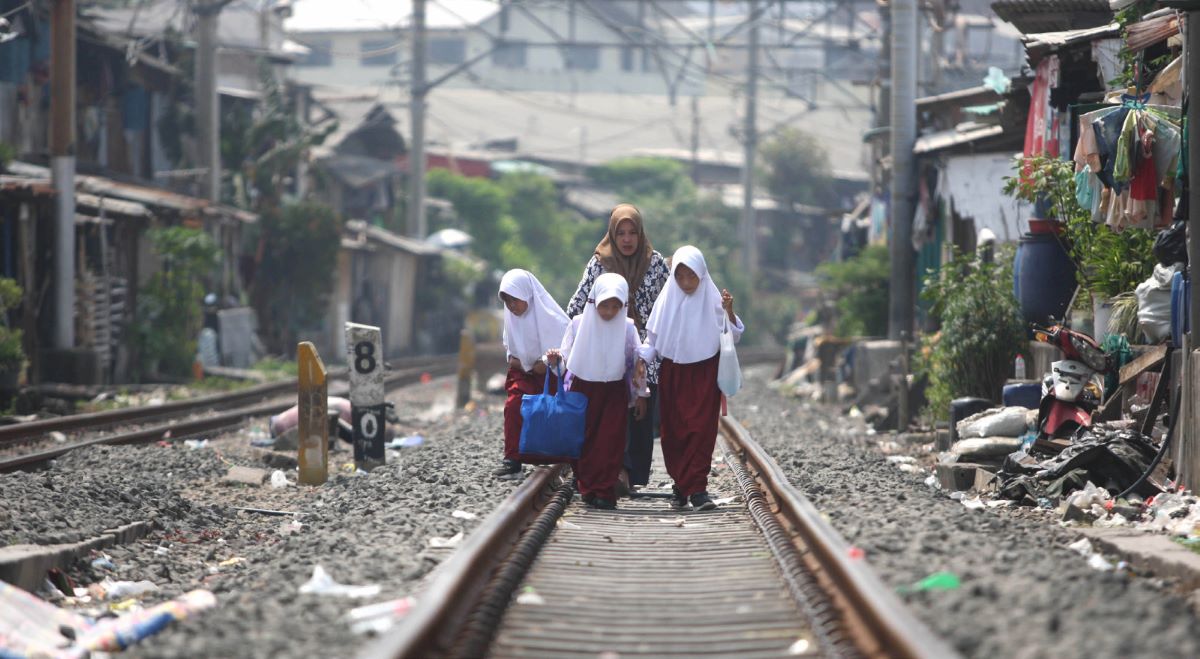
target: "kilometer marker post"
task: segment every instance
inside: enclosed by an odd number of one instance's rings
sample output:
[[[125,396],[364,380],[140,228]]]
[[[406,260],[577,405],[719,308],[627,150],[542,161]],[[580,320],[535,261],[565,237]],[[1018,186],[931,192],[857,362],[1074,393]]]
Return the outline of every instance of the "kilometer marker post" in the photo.
[[[344,325],[350,376],[350,398],[352,409],[354,460],[357,467],[367,471],[386,462],[385,450],[386,408],[384,381],[384,363],[380,328],[348,322]]]
[[[298,347],[297,355],[299,388],[298,397],[298,441],[299,483],[309,485],[321,485],[326,481],[328,461],[327,374],[325,367],[312,342],[301,342]]]

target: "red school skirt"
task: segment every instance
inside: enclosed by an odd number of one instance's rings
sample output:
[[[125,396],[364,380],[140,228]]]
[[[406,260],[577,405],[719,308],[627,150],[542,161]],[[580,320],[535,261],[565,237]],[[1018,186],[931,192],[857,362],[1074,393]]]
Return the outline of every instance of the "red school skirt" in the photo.
[[[679,492],[686,496],[707,490],[707,481],[717,434],[721,395],[717,382],[719,353],[706,360],[688,364],[679,364],[664,358],[659,373],[659,408],[661,428],[660,444],[667,470]]]

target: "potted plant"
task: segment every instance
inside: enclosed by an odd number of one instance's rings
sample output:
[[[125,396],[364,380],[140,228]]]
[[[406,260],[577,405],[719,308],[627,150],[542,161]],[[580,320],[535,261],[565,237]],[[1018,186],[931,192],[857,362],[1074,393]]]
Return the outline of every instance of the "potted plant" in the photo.
[[[25,357],[22,345],[22,331],[8,327],[7,316],[8,311],[18,306],[24,293],[14,279],[0,278],[0,390],[15,390]]]
[[[1006,179],[1005,192],[1018,199],[1030,203],[1040,199],[1049,202],[1048,219],[1055,221],[1062,230],[1060,237],[1075,267],[1078,284],[1092,299],[1095,316],[1095,333],[1100,340],[1107,333],[1113,298],[1132,291],[1153,272],[1155,260],[1153,255],[1154,233],[1143,229],[1130,228],[1118,233],[1101,223],[1094,222],[1089,211],[1081,206],[1076,198],[1073,165],[1070,161],[1041,156],[1017,160],[1018,175]]]

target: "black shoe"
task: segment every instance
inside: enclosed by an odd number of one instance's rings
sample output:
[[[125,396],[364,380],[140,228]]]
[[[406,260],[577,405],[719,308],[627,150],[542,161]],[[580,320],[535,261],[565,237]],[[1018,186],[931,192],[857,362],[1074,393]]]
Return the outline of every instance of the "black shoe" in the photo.
[[[491,474],[499,480],[513,480],[521,477],[523,470],[522,463],[515,461],[506,459],[499,468],[495,469]]]
[[[698,511],[706,511],[715,509],[719,506],[711,499],[707,492],[699,492],[690,496],[690,501],[694,509]]]
[[[588,506],[594,508],[601,510],[615,510],[617,506],[616,506],[615,502],[592,495],[587,502]]]
[[[677,489],[673,487],[672,490],[673,493],[671,501],[671,505],[673,509],[682,511],[689,509],[689,504],[687,496],[683,494]]]

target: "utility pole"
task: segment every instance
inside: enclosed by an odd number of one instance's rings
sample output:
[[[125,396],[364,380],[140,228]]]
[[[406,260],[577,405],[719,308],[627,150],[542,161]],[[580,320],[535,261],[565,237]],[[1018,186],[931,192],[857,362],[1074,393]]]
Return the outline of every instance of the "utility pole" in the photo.
[[[413,0],[412,28],[412,64],[410,94],[410,108],[411,134],[409,158],[408,230],[418,239],[424,239],[427,234],[425,206],[425,125],[425,111],[427,90],[426,81],[426,0]]]
[[[741,232],[743,245],[743,265],[747,273],[753,278],[758,269],[757,254],[757,222],[753,205],[754,193],[754,173],[757,144],[756,122],[759,32],[758,19],[759,0],[750,0],[748,9],[750,24],[748,36],[746,99],[744,134],[744,159],[742,175],[743,195],[743,207]]]
[[[219,16],[222,9],[230,0],[219,1],[193,5],[193,11],[196,16],[196,76],[194,92],[199,149],[199,165],[205,170],[203,197],[214,203],[219,202],[221,173],[220,160],[219,97],[217,89],[217,36]]]
[[[916,198],[913,152],[916,135],[916,116],[915,109],[917,66],[917,13],[915,0],[891,0],[892,31],[891,152],[893,165],[891,187],[891,215],[889,244],[891,261],[891,271],[888,338],[895,340],[912,331],[914,315],[914,253],[912,243],[912,225]]]
[[[1180,436],[1175,454],[1178,464],[1179,482],[1194,490],[1200,476],[1200,451],[1197,446],[1199,439],[1196,422],[1198,402],[1196,361],[1192,356],[1200,342],[1200,282],[1193,274],[1189,274],[1190,288],[1189,331],[1184,341],[1180,419]],[[1184,65],[1186,73],[1187,121],[1190,126],[1200,126],[1200,36],[1200,29],[1193,28],[1200,25],[1200,11],[1189,11],[1185,28],[1187,60]],[[1187,202],[1189,215],[1194,217],[1200,209],[1200,139],[1190,139],[1186,145],[1188,158]],[[1200,266],[1200,234],[1193,223],[1187,232],[1187,245],[1189,273],[1195,273]]]
[[[699,159],[700,135],[699,96],[693,96],[691,100],[691,175],[693,182],[699,183]]]
[[[61,350],[74,348],[75,264],[75,124],[76,46],[75,0],[53,0],[51,7],[51,148],[52,181],[55,192],[55,223],[54,324],[53,347]]]

